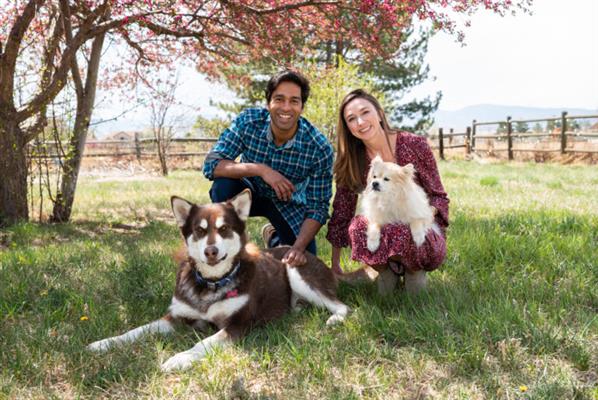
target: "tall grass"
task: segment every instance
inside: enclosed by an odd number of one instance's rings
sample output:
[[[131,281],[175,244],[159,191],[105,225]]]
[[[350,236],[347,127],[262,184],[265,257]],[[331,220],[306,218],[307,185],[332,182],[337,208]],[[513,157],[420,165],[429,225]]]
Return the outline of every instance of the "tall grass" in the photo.
[[[263,398],[292,399],[423,398],[472,399],[480,398],[586,399],[597,398],[598,288],[598,172],[595,166],[564,166],[515,163],[482,166],[466,162],[440,163],[443,181],[451,199],[451,225],[448,236],[449,251],[445,265],[430,275],[428,292],[412,297],[400,291],[381,299],[372,285],[339,287],[339,295],[354,311],[343,326],[325,328],[326,312],[311,307],[256,330],[236,346],[217,352],[184,373],[161,374],[159,363],[196,343],[202,335],[183,329],[169,337],[156,336],[100,355],[87,352],[84,345],[151,321],[164,313],[172,294],[176,266],[169,256],[181,242],[170,213],[169,198],[174,194],[199,202],[208,202],[209,183],[194,172],[178,172],[167,178],[109,181],[83,177],[77,196],[72,224],[60,225],[22,224],[0,232],[0,398]],[[324,228],[318,237],[320,256],[328,262],[330,255]],[[250,223],[250,233],[257,242],[261,219]],[[344,258],[346,269],[358,268],[345,251]]]

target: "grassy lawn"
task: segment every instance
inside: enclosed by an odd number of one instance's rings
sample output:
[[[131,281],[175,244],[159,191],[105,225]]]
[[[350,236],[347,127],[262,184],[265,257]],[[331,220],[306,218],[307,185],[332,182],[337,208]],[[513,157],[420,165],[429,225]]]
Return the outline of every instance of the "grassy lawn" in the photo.
[[[213,354],[187,371],[163,375],[159,363],[198,342],[198,333],[182,329],[170,337],[150,336],[146,340],[99,355],[87,352],[84,345],[154,320],[165,312],[172,294],[176,266],[169,256],[181,242],[170,211],[169,198],[173,194],[199,202],[207,202],[209,183],[197,172],[175,172],[171,177],[120,181],[81,177],[72,224],[54,226],[23,224],[0,232],[0,398],[128,398],[355,399],[359,398],[534,399],[598,399],[598,167],[516,163],[487,165],[454,161],[440,164],[443,181],[451,199],[451,225],[448,236],[449,251],[445,265],[430,275],[428,292],[411,297],[399,291],[391,298],[379,298],[374,286],[339,286],[339,297],[354,310],[344,325],[325,328],[327,313],[311,307],[254,331],[237,346]],[[330,249],[322,231],[318,239],[320,256],[329,263]],[[250,228],[255,241],[262,221],[251,221]],[[346,268],[357,268],[345,252]]]

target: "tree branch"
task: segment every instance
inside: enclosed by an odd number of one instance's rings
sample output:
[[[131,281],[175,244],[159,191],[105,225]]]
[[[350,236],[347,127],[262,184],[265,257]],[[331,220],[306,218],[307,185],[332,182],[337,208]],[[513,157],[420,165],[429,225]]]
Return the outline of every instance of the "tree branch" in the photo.
[[[7,38],[2,57],[0,60],[0,104],[6,107],[14,108],[14,100],[12,96],[14,85],[14,75],[19,49],[25,33],[35,17],[36,9],[43,4],[45,0],[30,0],[24,9],[22,14],[18,16]]]
[[[274,14],[283,11],[287,11],[299,9],[311,6],[340,5],[340,1],[305,1],[300,3],[288,4],[284,5],[266,9],[258,9],[250,6],[244,5],[236,5],[253,14],[257,15],[261,15]],[[229,1],[227,0],[222,3],[230,5]]]
[[[67,47],[72,45],[73,36],[72,33],[71,17],[70,8],[67,0],[60,0],[61,16],[62,23],[64,28],[65,40]],[[80,74],[76,55],[72,57],[70,68],[78,99],[79,98],[82,97],[84,89],[82,79]]]

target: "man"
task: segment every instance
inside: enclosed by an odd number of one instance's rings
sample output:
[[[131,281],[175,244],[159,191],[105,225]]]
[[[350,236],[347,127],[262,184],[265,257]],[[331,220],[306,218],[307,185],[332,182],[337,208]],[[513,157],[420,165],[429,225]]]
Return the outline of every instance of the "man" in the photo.
[[[333,150],[325,136],[301,115],[309,95],[309,81],[297,72],[286,70],[274,75],[268,83],[265,91],[267,103],[267,109],[248,109],[242,112],[222,134],[206,158],[203,170],[205,177],[214,181],[209,194],[213,202],[225,201],[248,187],[251,191],[253,198],[250,215],[266,217],[272,225],[264,227],[263,233],[269,247],[281,244],[292,246],[281,261],[297,266],[306,262],[305,251],[316,254],[315,236],[328,217],[329,203],[331,197]],[[240,155],[240,161],[234,161]]]

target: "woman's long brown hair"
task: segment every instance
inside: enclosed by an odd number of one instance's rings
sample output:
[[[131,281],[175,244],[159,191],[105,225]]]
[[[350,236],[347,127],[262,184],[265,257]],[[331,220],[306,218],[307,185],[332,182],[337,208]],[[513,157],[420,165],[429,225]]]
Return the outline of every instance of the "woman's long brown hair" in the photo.
[[[346,123],[344,116],[344,111],[348,103],[356,99],[361,98],[366,100],[372,104],[378,112],[378,116],[381,122],[381,126],[385,133],[389,148],[392,148],[390,143],[389,136],[393,131],[389,125],[384,112],[380,104],[376,98],[362,89],[355,89],[346,95],[341,103],[337,127],[337,156],[334,165],[334,175],[337,186],[344,186],[355,192],[360,192],[364,186],[364,178],[366,167],[365,146],[362,141],[352,135]]]

